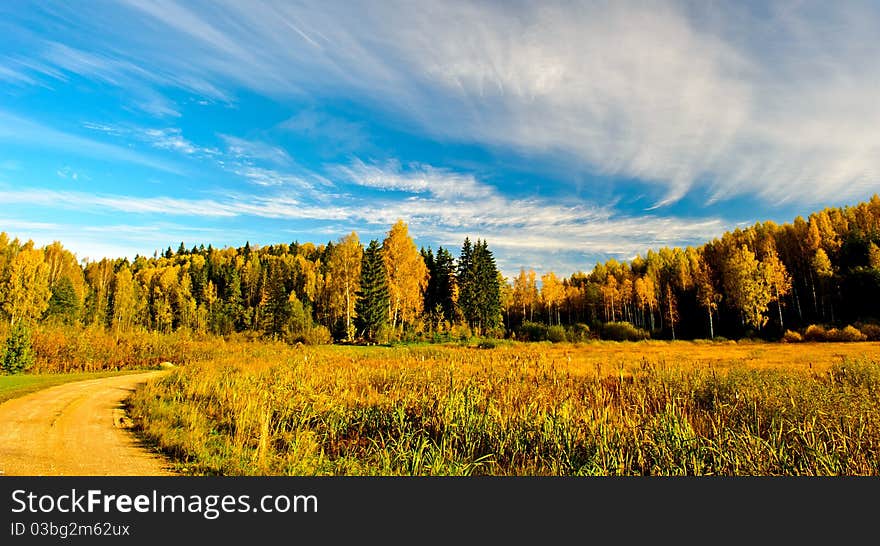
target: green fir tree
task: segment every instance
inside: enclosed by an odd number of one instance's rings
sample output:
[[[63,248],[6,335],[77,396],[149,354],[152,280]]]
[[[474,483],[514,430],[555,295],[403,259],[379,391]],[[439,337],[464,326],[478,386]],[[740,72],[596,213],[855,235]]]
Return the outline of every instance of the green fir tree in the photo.
[[[389,305],[390,300],[388,289],[386,275],[381,252],[381,248],[377,240],[372,240],[363,255],[360,282],[360,289],[357,294],[357,299],[355,308],[356,316],[355,323],[359,333],[368,341],[375,342],[382,327],[388,323]]]

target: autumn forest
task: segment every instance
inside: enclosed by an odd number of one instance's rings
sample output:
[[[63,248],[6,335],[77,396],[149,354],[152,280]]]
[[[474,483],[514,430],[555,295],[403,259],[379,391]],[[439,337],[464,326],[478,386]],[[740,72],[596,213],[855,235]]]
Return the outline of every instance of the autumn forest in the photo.
[[[354,232],[322,245],[298,242],[224,249],[183,245],[149,257],[81,262],[59,242],[40,248],[0,233],[0,304],[7,328],[29,327],[38,322],[103,326],[115,334],[138,328],[166,333],[182,330],[220,335],[243,332],[293,343],[384,342],[395,340],[445,340],[476,336],[524,340],[577,341],[593,337],[612,339],[675,339],[756,337],[794,341],[806,335],[844,340],[877,339],[880,292],[880,199],[876,196],[854,206],[826,209],[782,225],[766,222],[733,231],[697,247],[657,249],[623,262],[613,259],[567,276],[523,269],[511,279],[501,276],[488,241],[465,239],[460,248],[417,248],[403,220],[390,227],[385,239],[362,242]]]

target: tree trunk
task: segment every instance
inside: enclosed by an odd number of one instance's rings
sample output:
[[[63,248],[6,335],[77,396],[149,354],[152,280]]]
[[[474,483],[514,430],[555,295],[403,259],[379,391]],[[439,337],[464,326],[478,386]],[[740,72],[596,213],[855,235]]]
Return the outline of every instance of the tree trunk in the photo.
[[[776,293],[776,298],[779,317],[780,325],[780,329],[783,333],[785,331],[784,328],[783,317],[781,309],[781,299],[779,295],[778,288],[774,284],[774,288]]]
[[[811,287],[814,306],[814,312],[818,316],[820,312],[819,309],[817,294],[815,283],[815,279],[811,270],[810,275],[810,285]],[[821,314],[824,319],[824,307]]]

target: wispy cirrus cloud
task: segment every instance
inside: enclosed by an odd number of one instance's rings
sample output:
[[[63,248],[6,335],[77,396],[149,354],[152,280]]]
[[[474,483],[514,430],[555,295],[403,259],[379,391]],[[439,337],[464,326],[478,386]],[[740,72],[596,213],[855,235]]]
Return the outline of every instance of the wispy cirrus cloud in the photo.
[[[565,264],[574,270],[586,267],[588,256],[611,256],[629,258],[649,248],[700,243],[719,234],[728,226],[721,218],[679,218],[647,215],[631,216],[619,213],[610,208],[538,199],[517,199],[506,196],[472,176],[420,164],[403,166],[398,162],[374,164],[356,160],[349,165],[332,167],[328,175],[341,193],[331,202],[320,202],[309,191],[293,195],[285,188],[266,186],[267,192],[249,193],[227,192],[203,199],[187,199],[156,196],[146,197],[78,192],[0,190],[0,199],[4,202],[83,210],[99,213],[108,211],[156,217],[197,217],[227,219],[259,218],[292,221],[316,221],[338,226],[343,224],[358,225],[371,232],[383,232],[398,219],[406,220],[413,234],[424,244],[456,246],[466,237],[486,239],[504,254],[498,261],[508,273],[523,264],[541,269]],[[390,196],[367,200],[345,189],[364,186],[404,193],[404,198]]]
[[[180,216],[225,217],[233,217],[238,215],[234,208],[234,204],[207,199],[184,199],[160,196],[144,197],[116,194],[97,194],[73,191],[57,191],[41,188],[34,188],[26,190],[0,190],[0,201],[10,204],[33,205],[51,209],[55,208],[85,211],[108,211],[138,214],[150,214]]]
[[[362,124],[356,123],[321,112],[314,109],[307,109],[298,112],[289,118],[278,124],[278,128],[304,136],[314,141],[318,141],[333,149],[334,153],[358,151],[370,141],[368,134]]]
[[[361,186],[382,190],[400,191],[418,194],[428,194],[441,198],[457,198],[480,199],[492,196],[496,193],[488,186],[480,183],[471,175],[461,174],[427,165],[414,164],[405,172],[399,161],[393,160],[380,165],[368,164],[356,158],[351,164],[332,167],[331,170],[343,179]]]
[[[154,147],[168,150],[177,151],[186,154],[194,154],[198,149],[196,146],[182,137],[182,132],[178,129],[150,129],[145,132],[146,136],[150,138]]]
[[[224,237],[245,238],[250,237],[256,240],[257,234],[251,231],[237,229],[201,227],[169,222],[153,222],[146,224],[113,224],[97,226],[67,223],[31,222],[9,217],[0,219],[1,231],[6,231],[11,238],[20,235],[34,241],[36,245],[43,246],[58,240],[80,259],[94,261],[107,257],[112,259],[125,257],[132,259],[137,255],[149,255],[155,252],[161,252],[166,246],[176,246],[181,242],[201,242]]]
[[[150,156],[128,148],[95,140],[61,130],[0,110],[0,140],[17,144],[25,144],[70,152],[99,159],[127,162],[177,174],[181,172],[179,166],[171,162]]]
[[[156,149],[179,153],[185,156],[196,156],[204,158],[214,157],[220,155],[220,151],[216,148],[198,145],[184,136],[182,129],[175,127],[140,127],[132,125],[116,125],[89,121],[82,124],[85,128],[105,134],[114,138],[145,143]]]
[[[17,70],[5,65],[8,61],[4,59],[0,59],[0,71],[0,81],[3,81],[22,84],[27,84],[31,85],[36,84],[36,81],[25,73],[19,70]]]
[[[63,167],[63,168],[56,170],[56,175],[60,178],[65,179],[69,179],[75,182],[79,180],[81,176],[79,172],[68,166]]]
[[[399,218],[406,219],[413,233],[423,233],[426,239],[449,246],[458,246],[465,237],[487,239],[493,247],[504,251],[499,263],[509,273],[519,266],[528,264],[540,270],[562,265],[573,271],[587,266],[587,256],[609,256],[628,259],[651,248],[702,243],[722,233],[729,225],[718,217],[690,219],[656,215],[624,215],[609,207],[592,206],[577,202],[530,198],[512,198],[472,176],[424,165],[401,166],[397,161],[379,165],[355,161],[350,166],[337,168],[354,184],[410,193],[411,197],[358,207],[349,210],[349,218],[381,225],[390,225]]]
[[[312,171],[297,166],[293,160],[283,148],[257,140],[250,140],[223,134],[217,135],[224,145],[222,149],[198,144],[184,136],[182,129],[174,127],[155,128],[130,125],[115,125],[93,122],[87,122],[82,125],[87,128],[113,137],[143,142],[155,148],[179,154],[185,157],[201,160],[210,166],[233,174],[256,186],[265,187],[282,187],[293,188],[308,192],[314,198],[328,197],[319,188],[325,189],[333,185],[328,179]],[[264,164],[271,164],[277,168],[264,167]]]
[[[10,37],[0,45],[0,80],[14,97],[29,86],[58,87],[72,104],[96,89],[120,103],[93,108],[86,128],[103,133],[94,139],[0,109],[0,141],[77,153],[95,158],[174,171],[182,163],[192,168],[185,184],[149,186],[156,194],[145,197],[106,193],[108,180],[95,181],[96,193],[56,193],[35,203],[47,210],[65,206],[94,212],[111,211],[138,216],[283,220],[257,223],[286,229],[300,219],[315,234],[343,226],[379,232],[401,217],[427,242],[455,243],[465,236],[483,237],[504,250],[504,264],[575,263],[587,255],[630,256],[649,247],[703,242],[730,225],[716,214],[684,218],[665,215],[663,205],[705,196],[716,203],[742,196],[755,203],[839,204],[880,190],[880,71],[873,42],[880,31],[880,8],[868,1],[834,5],[809,1],[768,4],[696,3],[685,0],[594,2],[493,3],[459,0],[440,4],[392,1],[367,5],[338,2],[128,0],[116,3],[59,4],[24,10],[0,6],[0,24]],[[510,188],[530,182],[554,187],[564,183],[589,185],[583,193],[553,187],[549,196],[526,198]],[[625,206],[607,205],[634,183],[642,195]],[[37,111],[40,102],[21,101],[22,110]],[[478,164],[466,173],[449,166]],[[6,191],[5,197],[24,200],[25,194]],[[226,103],[227,108],[201,107],[214,101]],[[648,214],[642,209],[649,200],[658,206]],[[517,180],[526,169],[533,180]],[[348,111],[351,119],[329,115]]]
[[[279,165],[285,165],[290,164],[292,160],[287,151],[278,146],[257,140],[250,140],[221,133],[220,137],[226,145],[227,152],[239,159],[244,160],[252,160],[265,161]]]
[[[245,179],[250,183],[261,187],[282,188],[286,190],[294,189],[305,193],[309,198],[319,201],[325,201],[334,197],[328,190],[334,185],[324,176],[301,168],[298,173],[282,171],[249,165],[234,164],[228,167],[229,171]]]
[[[118,44],[111,54],[96,54],[56,43],[44,48],[42,62],[65,72],[88,73],[122,85],[175,86],[197,92],[230,95],[220,89],[243,88],[276,97],[341,96],[385,111],[390,122],[442,139],[482,144],[548,161],[566,160],[577,169],[654,184],[661,193],[660,202],[672,202],[698,187],[720,200],[749,193],[770,201],[824,202],[862,196],[877,187],[880,170],[880,111],[875,96],[880,73],[872,43],[880,31],[880,10],[869,1],[837,5],[809,2],[756,5],[668,1],[654,2],[499,4],[462,1],[442,3],[388,2],[366,6],[335,2],[295,4],[284,2],[217,3],[131,0],[92,17],[93,6],[76,6],[81,13],[67,15],[68,23]],[[124,37],[121,22],[130,19],[148,22],[151,32]],[[290,123],[301,130],[310,130],[309,116]]]

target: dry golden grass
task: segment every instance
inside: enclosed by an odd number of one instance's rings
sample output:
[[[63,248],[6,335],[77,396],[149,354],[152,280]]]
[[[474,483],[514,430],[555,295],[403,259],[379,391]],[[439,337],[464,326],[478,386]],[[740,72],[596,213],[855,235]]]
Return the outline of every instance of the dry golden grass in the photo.
[[[637,342],[599,342],[572,344],[537,344],[533,346],[498,347],[496,351],[516,353],[540,353],[577,374],[595,374],[598,365],[603,375],[617,373],[622,366],[628,374],[648,363],[654,366],[665,366],[725,369],[735,366],[742,366],[752,369],[789,370],[794,372],[815,373],[827,372],[833,364],[838,363],[843,359],[880,358],[880,342],[850,343],[807,343],[789,344],[756,342],[660,341],[641,341]]]
[[[594,343],[576,344],[497,343],[493,348],[431,345],[392,347],[292,347],[275,343],[228,343],[219,357],[211,362],[194,362],[134,395],[130,408],[145,435],[177,460],[185,471],[198,474],[523,474],[527,475],[616,474],[880,474],[880,348],[877,343],[776,345],[685,342]]]

